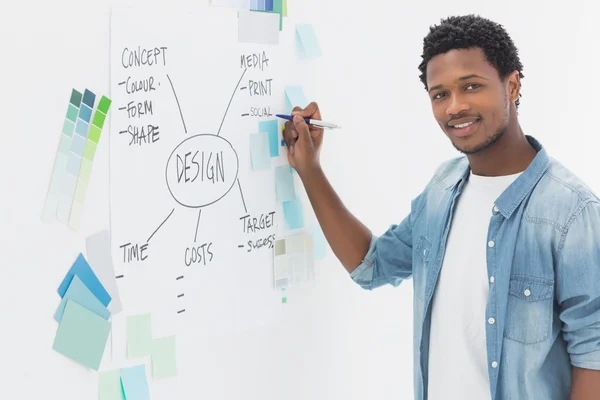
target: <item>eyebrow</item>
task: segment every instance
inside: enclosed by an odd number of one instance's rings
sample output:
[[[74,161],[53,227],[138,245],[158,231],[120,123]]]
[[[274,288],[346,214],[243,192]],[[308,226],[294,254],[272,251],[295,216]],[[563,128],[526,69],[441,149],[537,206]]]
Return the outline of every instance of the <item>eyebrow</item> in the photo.
[[[486,80],[488,80],[488,78],[486,78],[477,74],[468,74],[470,75],[463,76],[458,78],[457,81],[462,81],[467,80],[473,78],[478,78]],[[429,89],[428,92],[442,88],[444,86],[441,84],[439,84]]]

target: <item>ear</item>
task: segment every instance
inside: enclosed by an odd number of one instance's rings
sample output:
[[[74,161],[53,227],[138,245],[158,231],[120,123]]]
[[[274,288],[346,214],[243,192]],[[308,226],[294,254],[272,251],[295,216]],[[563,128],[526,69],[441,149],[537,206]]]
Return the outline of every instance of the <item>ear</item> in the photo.
[[[514,71],[507,77],[508,89],[508,94],[511,102],[515,102],[519,97],[521,84],[520,86],[520,77],[518,71]]]

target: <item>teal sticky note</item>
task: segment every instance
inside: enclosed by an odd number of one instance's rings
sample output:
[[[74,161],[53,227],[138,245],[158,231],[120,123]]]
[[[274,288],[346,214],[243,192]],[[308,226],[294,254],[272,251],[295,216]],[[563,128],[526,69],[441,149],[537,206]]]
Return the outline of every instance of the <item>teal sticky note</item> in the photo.
[[[251,165],[253,170],[262,170],[270,168],[270,164],[268,134],[267,132],[260,132],[258,133],[250,134],[250,147]]]
[[[313,243],[315,258],[318,259],[322,259],[326,256],[327,248],[328,244],[323,232],[319,224],[318,223],[311,226],[310,231],[313,238]]]
[[[295,86],[290,86],[286,87],[285,91],[287,100],[292,107],[298,106],[304,109],[308,104],[308,102],[305,95],[302,87],[297,85],[293,85]]]
[[[120,373],[124,393],[127,400],[150,400],[149,388],[144,364],[126,368],[121,368]]]
[[[260,121],[258,131],[261,132],[268,132],[268,142],[270,154],[270,157],[275,157],[279,156],[278,137],[278,125],[277,120],[269,120],[265,121]]]
[[[296,197],[292,172],[292,167],[288,165],[280,166],[275,168],[275,175],[276,197],[277,201],[280,202],[290,201],[296,199]]]
[[[105,289],[89,265],[84,256],[80,253],[62,281],[58,289],[59,296],[63,297],[74,275],[77,275],[88,288],[100,301],[105,306],[107,306],[111,300],[111,297]]]
[[[126,322],[126,346],[127,358],[130,359],[144,357],[150,355],[152,350],[152,329],[151,314],[140,314],[138,315],[128,316]]]
[[[302,205],[301,201],[298,199],[294,200],[288,201],[283,202],[283,210],[285,219],[288,225],[289,229],[299,229],[304,227],[304,221]]]
[[[152,375],[153,379],[162,379],[177,376],[176,349],[176,336],[169,336],[171,337],[158,338],[153,341],[151,361],[152,359]]]
[[[54,350],[75,361],[97,371],[100,365],[110,330],[112,324],[73,301],[68,300],[61,321],[57,330],[53,346]]]
[[[297,47],[299,51],[302,58],[306,58],[310,59],[318,57],[322,55],[320,46],[317,37],[311,24],[296,24],[296,37]]]
[[[101,303],[80,279],[76,274],[70,284],[55,313],[54,317],[57,322],[61,322],[67,301],[71,300],[106,320],[110,318],[110,313],[106,307]]]
[[[120,369],[107,371],[99,372],[98,377],[98,400],[126,400],[121,386]]]

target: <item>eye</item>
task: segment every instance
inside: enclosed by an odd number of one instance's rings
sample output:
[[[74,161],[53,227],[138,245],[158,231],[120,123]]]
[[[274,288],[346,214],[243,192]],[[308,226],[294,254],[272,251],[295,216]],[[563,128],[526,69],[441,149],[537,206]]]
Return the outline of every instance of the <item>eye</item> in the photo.
[[[446,94],[443,92],[439,92],[441,93],[438,93],[433,96],[433,100],[437,100],[442,98],[443,94],[444,95]]]
[[[472,83],[472,84],[467,85],[466,89],[471,88],[476,89],[480,87],[481,87],[481,85],[476,83]]]

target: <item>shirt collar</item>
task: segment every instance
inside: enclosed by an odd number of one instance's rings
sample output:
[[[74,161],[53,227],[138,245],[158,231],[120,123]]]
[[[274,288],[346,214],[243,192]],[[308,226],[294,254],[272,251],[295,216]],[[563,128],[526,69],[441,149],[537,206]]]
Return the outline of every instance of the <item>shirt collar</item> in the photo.
[[[530,193],[549,167],[550,159],[545,149],[538,140],[531,136],[525,135],[526,139],[535,149],[537,153],[533,160],[523,173],[499,196],[495,203],[499,211],[505,218],[509,218],[521,203]],[[467,180],[470,173],[470,168],[467,157],[464,157],[460,162],[458,167],[455,172],[448,175],[445,180],[449,184],[445,187],[449,189],[458,186],[460,190]]]

